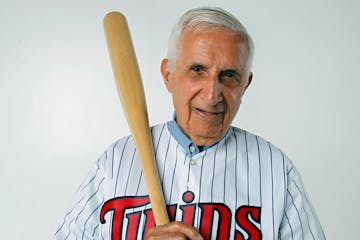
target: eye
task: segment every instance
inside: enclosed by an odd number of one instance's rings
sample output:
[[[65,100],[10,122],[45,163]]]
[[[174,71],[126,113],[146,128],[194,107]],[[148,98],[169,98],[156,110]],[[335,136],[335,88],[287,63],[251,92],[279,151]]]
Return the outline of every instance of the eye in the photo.
[[[223,84],[228,86],[231,87],[238,85],[241,81],[241,79],[240,75],[237,71],[233,70],[226,70],[222,72],[221,71],[219,78],[220,76],[220,80],[224,83]]]
[[[191,70],[195,72],[199,72],[203,70],[203,66],[199,65],[192,65],[191,68]]]
[[[234,78],[235,76],[236,75],[232,72],[230,72],[228,71],[224,73],[224,77],[229,78]]]

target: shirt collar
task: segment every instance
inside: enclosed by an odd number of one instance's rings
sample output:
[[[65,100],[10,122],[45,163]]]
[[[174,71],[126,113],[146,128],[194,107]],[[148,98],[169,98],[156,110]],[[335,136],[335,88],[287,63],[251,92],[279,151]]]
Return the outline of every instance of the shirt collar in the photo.
[[[210,147],[211,146],[200,146],[200,147],[193,143],[189,137],[185,134],[177,123],[176,120],[176,113],[174,113],[173,118],[173,120],[169,121],[167,124],[170,133],[186,152],[186,155],[188,155],[192,156]]]

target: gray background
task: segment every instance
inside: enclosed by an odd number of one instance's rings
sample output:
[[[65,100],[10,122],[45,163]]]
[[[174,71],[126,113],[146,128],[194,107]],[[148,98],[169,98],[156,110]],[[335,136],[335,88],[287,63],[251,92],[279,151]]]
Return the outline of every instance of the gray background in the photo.
[[[351,0],[338,1],[314,0],[296,1],[292,0],[196,1],[135,0],[123,1],[68,0],[58,1],[2,0],[0,10],[0,223],[1,239],[50,239],[74,192],[93,164],[107,146],[120,137],[129,133],[115,88],[102,27],[102,18],[108,11],[119,10],[127,15],[140,65],[147,97],[151,124],[167,121],[172,115],[171,99],[164,86],[159,71],[160,60],[165,56],[168,36],[173,22],[188,8],[205,5],[222,6],[240,19],[253,37],[256,46],[253,83],[246,94],[239,113],[234,124],[260,135],[282,148],[298,167],[322,223],[328,239],[356,239],[359,225],[358,206],[360,199],[358,177],[360,148],[358,139],[360,114],[359,109],[360,97],[357,93],[360,88],[358,71],[359,65],[359,1]]]

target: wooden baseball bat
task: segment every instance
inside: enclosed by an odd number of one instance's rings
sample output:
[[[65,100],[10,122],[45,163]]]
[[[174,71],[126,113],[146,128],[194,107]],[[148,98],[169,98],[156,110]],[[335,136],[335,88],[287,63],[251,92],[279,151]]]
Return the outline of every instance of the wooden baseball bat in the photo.
[[[156,225],[162,225],[168,223],[169,221],[160,181],[155,160],[153,149],[152,139],[150,131],[147,111],[144,91],[138,65],[127,22],[125,16],[118,12],[110,12],[104,18],[103,24],[114,76],[119,96],[132,134],[134,139],[143,170],[155,219]]]

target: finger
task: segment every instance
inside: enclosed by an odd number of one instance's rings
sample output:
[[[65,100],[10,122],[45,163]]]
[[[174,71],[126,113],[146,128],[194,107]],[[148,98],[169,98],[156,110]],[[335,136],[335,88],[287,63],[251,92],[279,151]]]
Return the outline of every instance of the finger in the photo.
[[[171,222],[171,223],[164,225],[155,227],[149,231],[149,236],[157,236],[160,234],[166,235],[169,234],[174,237],[179,235],[174,235],[178,233],[184,234],[181,236],[185,236],[189,239],[194,240],[203,240],[203,238],[200,234],[197,228],[190,226],[180,222]]]
[[[148,240],[186,240],[188,239],[186,235],[182,233],[164,232],[155,232],[155,233],[148,235],[147,235],[145,239]]]

